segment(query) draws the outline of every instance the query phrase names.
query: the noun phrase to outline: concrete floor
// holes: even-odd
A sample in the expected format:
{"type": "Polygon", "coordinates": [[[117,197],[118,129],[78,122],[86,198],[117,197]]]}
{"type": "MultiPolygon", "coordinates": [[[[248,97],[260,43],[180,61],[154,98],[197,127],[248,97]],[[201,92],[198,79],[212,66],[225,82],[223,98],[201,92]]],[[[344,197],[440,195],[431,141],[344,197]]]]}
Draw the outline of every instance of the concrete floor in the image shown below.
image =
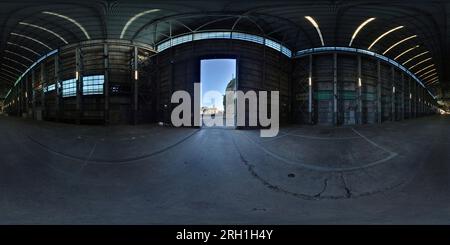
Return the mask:
{"type": "Polygon", "coordinates": [[[167,128],[154,125],[126,126],[80,126],[47,122],[40,122],[1,116],[0,121],[0,224],[450,224],[450,117],[437,116],[384,124],[349,127],[292,126],[282,128],[277,138],[260,138],[258,130],[167,128]]]}

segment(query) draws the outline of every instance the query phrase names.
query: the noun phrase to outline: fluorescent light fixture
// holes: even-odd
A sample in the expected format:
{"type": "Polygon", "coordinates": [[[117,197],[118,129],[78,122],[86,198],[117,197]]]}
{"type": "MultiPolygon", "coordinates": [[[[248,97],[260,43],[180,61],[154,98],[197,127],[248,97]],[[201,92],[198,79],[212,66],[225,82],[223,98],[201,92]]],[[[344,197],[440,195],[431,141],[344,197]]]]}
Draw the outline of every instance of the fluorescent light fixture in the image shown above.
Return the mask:
{"type": "MultiPolygon", "coordinates": [[[[9,45],[10,45],[18,47],[28,51],[38,56],[42,56],[39,53],[31,49],[21,45],[15,43],[9,42],[6,43],[9,45]]],[[[31,62],[33,62],[32,60],[31,62]]]]}
{"type": "Polygon", "coordinates": [[[362,83],[361,78],[358,78],[358,87],[361,87],[362,85],[362,83]]]}
{"type": "Polygon", "coordinates": [[[432,64],[420,70],[415,73],[416,75],[432,67],[434,67],[434,64],[432,64]]]}
{"type": "Polygon", "coordinates": [[[50,50],[51,50],[53,49],[44,43],[34,38],[24,35],[16,33],[11,33],[11,35],[17,36],[28,39],[40,44],[45,47],[49,49],[50,50]]]}
{"type": "Polygon", "coordinates": [[[439,79],[437,76],[436,78],[429,81],[429,84],[432,84],[438,82],[438,78],[439,79]]]}
{"type": "Polygon", "coordinates": [[[79,73],[77,70],[75,73],[75,80],[78,80],[79,78],[79,73]]]}
{"type": "Polygon", "coordinates": [[[434,73],[429,75],[428,75],[421,80],[426,80],[432,77],[437,75],[437,72],[434,73]]]}
{"type": "Polygon", "coordinates": [[[417,45],[413,47],[408,49],[405,51],[401,53],[393,59],[396,60],[405,54],[419,47],[419,45],[417,45]]]}
{"type": "Polygon", "coordinates": [[[151,10],[144,11],[140,13],[136,14],[136,15],[129,19],[123,28],[121,32],[120,39],[123,39],[124,36],[126,31],[131,24],[137,19],[144,15],[151,13],[160,11],[160,9],[149,9],[151,10]]]}
{"type": "Polygon", "coordinates": [[[412,98],[412,94],[410,92],[409,97],[411,100],[412,98]]]}
{"type": "Polygon", "coordinates": [[[417,37],[417,35],[412,35],[412,36],[405,38],[399,41],[391,46],[382,53],[384,55],[392,49],[402,43],[413,38],[417,37]]]}
{"type": "Polygon", "coordinates": [[[313,78],[309,77],[309,84],[308,82],[309,86],[312,86],[312,79],[313,78]]]}
{"type": "Polygon", "coordinates": [[[420,75],[419,78],[420,78],[426,75],[427,74],[431,73],[432,72],[437,70],[434,68],[420,75]]]}
{"type": "Polygon", "coordinates": [[[324,46],[324,42],[323,37],[320,30],[318,23],[310,16],[305,16],[305,17],[315,28],[319,36],[322,46],[324,46]]]}
{"type": "Polygon", "coordinates": [[[138,80],[138,70],[135,70],[134,73],[134,79],[137,80],[138,80]]]}
{"type": "Polygon", "coordinates": [[[396,89],[394,85],[392,91],[394,94],[396,89]]]}
{"type": "Polygon", "coordinates": [[[32,63],[34,62],[30,59],[26,57],[16,53],[8,50],[4,50],[5,53],[7,53],[15,55],[18,57],[20,57],[32,63]]]}
{"type": "Polygon", "coordinates": [[[3,57],[4,59],[17,64],[22,66],[26,68],[29,68],[27,66],[13,59],[7,57],[3,57]]]}
{"type": "Polygon", "coordinates": [[[24,22],[19,22],[19,24],[27,26],[36,28],[42,30],[43,30],[55,36],[61,40],[66,44],[68,44],[68,43],[63,37],[56,33],[51,30],[48,29],[44,27],[28,23],[24,22]]]}
{"type": "Polygon", "coordinates": [[[426,59],[425,59],[408,68],[410,70],[419,65],[423,63],[432,59],[431,57],[426,59]]]}
{"type": "Polygon", "coordinates": [[[392,29],[386,32],[381,35],[376,39],[372,42],[372,43],[368,48],[369,51],[376,43],[387,35],[395,31],[403,28],[405,26],[399,26],[397,27],[392,29]]]}
{"type": "Polygon", "coordinates": [[[401,64],[404,65],[405,65],[416,58],[428,53],[430,52],[428,51],[424,51],[426,52],[423,52],[409,59],[403,63],[401,64]]]}
{"type": "Polygon", "coordinates": [[[351,39],[349,43],[349,46],[351,46],[355,38],[362,28],[370,22],[376,19],[374,18],[370,18],[368,19],[358,26],[358,27],[353,34],[351,39]]]}
{"type": "Polygon", "coordinates": [[[83,32],[87,39],[91,39],[88,33],[85,29],[80,23],[73,19],[67,16],[60,14],[52,12],[44,11],[43,14],[46,14],[56,16],[60,18],[62,18],[71,22],[74,24],[83,32]]]}

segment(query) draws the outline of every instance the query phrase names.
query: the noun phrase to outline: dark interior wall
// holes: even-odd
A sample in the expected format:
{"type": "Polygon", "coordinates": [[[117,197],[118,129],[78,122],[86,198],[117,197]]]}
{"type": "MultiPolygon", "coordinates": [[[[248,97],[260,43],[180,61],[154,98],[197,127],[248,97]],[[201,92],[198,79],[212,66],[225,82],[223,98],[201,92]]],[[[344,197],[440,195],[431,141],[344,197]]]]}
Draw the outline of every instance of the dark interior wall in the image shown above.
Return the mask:
{"type": "MultiPolygon", "coordinates": [[[[70,45],[60,48],[57,53],[45,59],[34,67],[30,72],[26,74],[17,86],[12,90],[10,98],[11,104],[7,110],[10,115],[30,116],[36,119],[55,120],[65,122],[125,124],[133,122],[133,98],[138,97],[145,100],[149,92],[145,85],[146,78],[145,73],[140,84],[144,84],[141,95],[135,96],[141,90],[134,90],[133,68],[134,48],[137,47],[138,64],[145,63],[153,53],[147,46],[119,40],[115,41],[96,40],[83,43],[70,45]],[[104,94],[83,95],[81,91],[82,87],[82,76],[105,75],[104,94]],[[80,78],[80,96],[62,97],[61,92],[61,82],[70,79],[75,79],[77,68],[77,51],[79,55],[78,69],[80,78]],[[44,88],[49,85],[59,85],[59,94],[56,90],[44,92],[44,88]],[[107,100],[109,105],[107,110],[105,104],[107,100]],[[108,90],[109,97],[105,97],[108,90]],[[106,86],[106,80],[110,82],[106,86]],[[16,104],[16,100],[22,102],[16,104]]],[[[145,102],[143,108],[152,102],[145,102]]]]}
{"type": "Polygon", "coordinates": [[[284,123],[288,122],[290,114],[290,88],[291,60],[279,52],[258,44],[235,40],[203,40],[179,45],[160,53],[154,57],[157,67],[158,74],[155,78],[158,84],[157,93],[157,108],[159,121],[170,122],[170,115],[171,111],[176,105],[170,103],[170,99],[173,92],[177,90],[189,91],[193,97],[193,83],[200,81],[200,60],[210,58],[235,58],[237,61],[237,71],[238,89],[245,92],[249,90],[260,91],[280,91],[280,122],[284,123]]]}
{"type": "Polygon", "coordinates": [[[361,56],[361,94],[358,93],[358,55],[346,53],[336,53],[336,71],[337,87],[336,91],[337,105],[337,114],[334,116],[334,53],[319,53],[301,57],[293,60],[292,84],[292,117],[294,123],[309,123],[309,115],[308,110],[310,61],[312,66],[311,72],[312,84],[312,123],[326,125],[350,125],[358,123],[376,123],[380,115],[381,121],[400,120],[433,113],[429,106],[424,106],[422,101],[432,102],[431,96],[408,75],[397,68],[371,57],[361,56]],[[361,107],[361,115],[359,118],[359,107],[361,107]],[[378,62],[380,70],[378,75],[378,62]],[[420,96],[421,102],[417,101],[420,96]]]}
{"type": "Polygon", "coordinates": [[[362,123],[375,123],[377,120],[377,62],[370,58],[365,57],[361,57],[361,69],[362,91],[361,95],[362,97],[362,123]]]}
{"type": "Polygon", "coordinates": [[[134,44],[106,43],[108,51],[105,55],[104,42],[100,42],[71,45],[60,49],[58,54],[45,59],[24,76],[5,101],[6,111],[9,115],[25,116],[69,122],[123,124],[132,123],[148,123],[162,121],[169,123],[171,111],[176,105],[170,103],[172,93],[177,90],[185,90],[193,94],[193,83],[200,81],[200,60],[210,58],[235,58],[237,62],[237,79],[238,89],[244,91],[280,91],[280,122],[308,123],[330,125],[351,125],[357,123],[371,123],[410,118],[434,113],[428,104],[434,103],[430,95],[407,74],[387,63],[368,56],[346,53],[322,53],[291,59],[269,47],[254,43],[236,40],[217,40],[196,41],[175,46],[157,54],[134,44]],[[80,76],[101,75],[108,77],[109,86],[104,89],[110,94],[79,96],[80,104],[77,108],[77,97],[62,97],[55,91],[43,93],[43,87],[75,77],[77,48],[80,55],[80,76]],[[133,78],[134,47],[137,47],[139,78],[136,83],[133,78]],[[310,71],[312,79],[312,88],[311,115],[309,111],[309,81],[310,71]],[[358,85],[358,64],[361,59],[361,75],[362,83],[360,96],[358,85]],[[334,113],[335,97],[338,111],[334,113]],[[335,96],[334,82],[335,76],[337,81],[335,96]]]}
{"type": "MultiPolygon", "coordinates": [[[[292,89],[291,97],[292,96],[292,113],[291,117],[293,123],[306,124],[310,123],[309,114],[309,106],[308,102],[309,96],[309,82],[310,60],[310,56],[307,56],[293,60],[292,83],[291,85],[292,89]]],[[[314,104],[316,101],[314,99],[314,104]]]]}

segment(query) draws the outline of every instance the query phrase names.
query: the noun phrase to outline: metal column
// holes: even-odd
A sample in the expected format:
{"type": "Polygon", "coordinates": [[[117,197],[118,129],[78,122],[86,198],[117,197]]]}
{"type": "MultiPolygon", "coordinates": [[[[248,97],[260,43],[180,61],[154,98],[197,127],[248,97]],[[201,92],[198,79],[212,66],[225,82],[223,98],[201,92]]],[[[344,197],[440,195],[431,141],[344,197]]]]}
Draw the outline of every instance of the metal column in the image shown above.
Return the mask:
{"type": "Polygon", "coordinates": [[[409,96],[408,94],[409,98],[409,114],[408,118],[410,119],[413,118],[412,111],[412,96],[411,83],[411,79],[409,76],[408,81],[408,86],[409,96]]]}
{"type": "Polygon", "coordinates": [[[133,123],[135,124],[137,123],[138,103],[138,50],[136,46],[135,45],[133,52],[133,70],[132,74],[134,83],[133,101],[133,123]]]}
{"type": "Polygon", "coordinates": [[[313,60],[312,55],[309,55],[309,69],[308,86],[309,91],[308,94],[308,113],[309,119],[308,119],[310,124],[313,124],[312,111],[312,101],[313,97],[312,92],[313,94],[312,87],[312,70],[313,60]]]}
{"type": "Polygon", "coordinates": [[[27,114],[27,118],[29,114],[29,95],[30,97],[29,88],[29,76],[28,74],[25,78],[25,105],[25,109],[27,114]]]}
{"type": "Polygon", "coordinates": [[[104,94],[104,122],[105,124],[109,124],[109,113],[110,95],[109,76],[109,53],[108,44],[104,44],[103,48],[104,58],[103,57],[104,63],[104,86],[103,90],[104,94]]]}
{"type": "Polygon", "coordinates": [[[362,76],[361,67],[361,57],[359,54],[357,57],[357,63],[358,61],[357,68],[357,87],[356,85],[357,91],[357,109],[358,107],[357,116],[357,124],[362,124],[362,105],[363,107],[362,100],[362,81],[361,74],[362,76]]]}
{"type": "Polygon", "coordinates": [[[416,119],[417,115],[417,102],[418,104],[417,100],[418,102],[417,87],[418,85],[415,81],[414,83],[414,97],[413,95],[414,99],[413,103],[414,107],[414,116],[416,119]]]}
{"type": "Polygon", "coordinates": [[[56,113],[56,120],[59,121],[60,121],[61,113],[61,103],[60,78],[59,72],[60,68],[59,54],[57,53],[54,58],[54,69],[55,85],[56,99],[55,97],[56,113]]]}
{"type": "Polygon", "coordinates": [[[381,65],[379,59],[377,62],[377,110],[378,118],[377,116],[378,122],[378,123],[382,123],[382,113],[381,96],[381,87],[382,89],[381,82],[381,65]]]}
{"type": "Polygon", "coordinates": [[[337,53],[333,53],[333,99],[334,97],[333,104],[333,121],[334,125],[338,125],[338,121],[337,112],[338,114],[337,107],[337,85],[337,53]]]}
{"type": "Polygon", "coordinates": [[[81,102],[82,104],[82,62],[81,51],[79,47],[77,47],[75,51],[76,61],[76,88],[76,112],[77,110],[76,123],[80,125],[82,113],[81,102]]]}
{"type": "Polygon", "coordinates": [[[31,88],[32,106],[32,118],[35,119],[36,119],[36,99],[35,82],[35,72],[33,69],[31,72],[31,88]]]}
{"type": "Polygon", "coordinates": [[[22,98],[21,99],[22,93],[22,82],[20,82],[18,87],[18,93],[17,100],[18,98],[17,105],[17,113],[19,117],[21,116],[22,98]]]}
{"type": "Polygon", "coordinates": [[[391,67],[391,87],[392,91],[391,102],[391,121],[395,121],[396,119],[395,104],[395,72],[394,67],[391,67]]]}
{"type": "Polygon", "coordinates": [[[45,75],[45,62],[43,62],[40,67],[40,75],[41,93],[41,116],[43,120],[46,116],[46,110],[45,95],[44,88],[45,88],[47,83],[45,75]]]}
{"type": "Polygon", "coordinates": [[[402,83],[401,88],[402,86],[401,95],[401,118],[399,119],[404,120],[405,118],[405,105],[404,101],[405,97],[405,88],[404,84],[405,86],[404,78],[404,74],[402,71],[401,76],[401,85],[402,83]]]}

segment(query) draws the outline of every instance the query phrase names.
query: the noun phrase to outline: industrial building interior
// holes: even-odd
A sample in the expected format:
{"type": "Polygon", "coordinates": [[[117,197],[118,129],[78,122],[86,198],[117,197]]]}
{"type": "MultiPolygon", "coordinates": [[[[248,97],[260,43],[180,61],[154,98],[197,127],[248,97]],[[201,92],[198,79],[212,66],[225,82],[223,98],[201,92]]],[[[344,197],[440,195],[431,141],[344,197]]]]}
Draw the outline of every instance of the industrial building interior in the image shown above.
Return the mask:
{"type": "MultiPolygon", "coordinates": [[[[450,35],[450,2],[443,0],[383,1],[379,0],[231,1],[118,0],[32,1],[17,0],[0,3],[0,199],[0,224],[450,224],[450,35]],[[171,98],[176,90],[195,95],[194,83],[200,83],[203,91],[217,87],[222,95],[227,91],[279,91],[279,101],[273,103],[279,112],[280,129],[276,137],[259,137],[263,125],[239,127],[175,126],[170,118],[177,105],[171,98]]],[[[224,102],[204,100],[199,109],[202,115],[225,116],[224,102]]]]}

